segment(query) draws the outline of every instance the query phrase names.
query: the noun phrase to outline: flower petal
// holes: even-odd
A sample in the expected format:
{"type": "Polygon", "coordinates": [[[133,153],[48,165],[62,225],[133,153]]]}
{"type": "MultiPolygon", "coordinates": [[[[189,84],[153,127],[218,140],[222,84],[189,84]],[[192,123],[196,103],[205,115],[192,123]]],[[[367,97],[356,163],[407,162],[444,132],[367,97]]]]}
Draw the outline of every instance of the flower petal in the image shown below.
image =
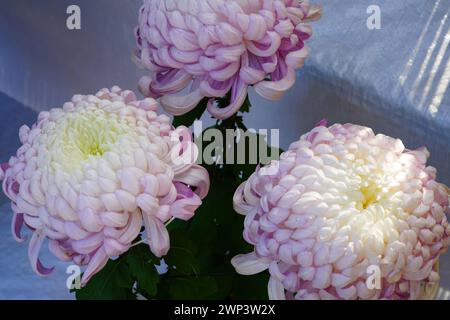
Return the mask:
{"type": "Polygon", "coordinates": [[[33,269],[38,275],[42,276],[46,276],[53,272],[54,268],[55,267],[49,268],[44,267],[41,262],[39,259],[39,254],[42,244],[45,239],[45,236],[42,231],[38,230],[33,233],[33,234],[30,240],[28,251],[28,255],[33,269]]]}
{"type": "Polygon", "coordinates": [[[260,258],[259,259],[253,251],[252,253],[239,255],[235,256],[231,261],[231,263],[235,269],[237,273],[244,275],[251,275],[259,273],[267,269],[269,264],[262,262],[260,258]]]}
{"type": "Polygon", "coordinates": [[[237,112],[243,104],[247,96],[248,85],[243,82],[240,78],[236,77],[235,83],[232,88],[231,100],[229,105],[223,108],[219,108],[215,103],[215,99],[210,99],[208,103],[207,109],[211,115],[218,119],[226,119],[237,112]]]}
{"type": "Polygon", "coordinates": [[[157,257],[161,257],[167,254],[167,253],[170,248],[170,244],[169,235],[167,230],[163,223],[157,218],[147,214],[144,214],[144,222],[148,240],[149,246],[151,250],[157,257]]]}
{"type": "Polygon", "coordinates": [[[281,281],[278,280],[271,276],[268,285],[268,295],[270,300],[286,300],[285,290],[283,285],[281,281]]]}

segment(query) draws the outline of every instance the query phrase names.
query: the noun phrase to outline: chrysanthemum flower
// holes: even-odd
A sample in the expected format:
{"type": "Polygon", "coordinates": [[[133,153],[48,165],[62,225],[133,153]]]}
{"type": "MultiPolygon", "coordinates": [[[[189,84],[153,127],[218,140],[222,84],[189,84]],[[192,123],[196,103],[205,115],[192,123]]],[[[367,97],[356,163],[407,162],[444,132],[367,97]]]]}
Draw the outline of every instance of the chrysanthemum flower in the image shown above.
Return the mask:
{"type": "Polygon", "coordinates": [[[194,163],[195,155],[189,129],[182,127],[175,130],[167,116],[156,114],[157,102],[150,98],[138,102],[133,92],[114,87],[110,90],[104,89],[93,95],[85,96],[77,95],[62,107],[40,113],[36,124],[31,127],[23,126],[19,133],[22,145],[8,163],[2,166],[3,190],[11,200],[14,213],[12,228],[16,240],[23,241],[20,232],[23,223],[33,231],[29,246],[29,256],[33,269],[42,276],[49,273],[54,269],[44,267],[37,256],[45,239],[49,239],[49,248],[59,259],[87,266],[82,279],[83,285],[105,265],[108,259],[126,252],[140,232],[143,220],[151,252],[158,256],[164,256],[170,248],[169,237],[165,223],[174,218],[186,220],[191,218],[209,189],[209,179],[207,171],[194,163]]]}
{"type": "Polygon", "coordinates": [[[144,95],[156,98],[162,97],[161,104],[171,113],[177,116],[192,110],[204,96],[209,98],[208,109],[213,116],[219,119],[225,119],[236,113],[245,100],[249,86],[253,85],[258,93],[265,98],[273,100],[281,97],[295,82],[296,72],[303,64],[308,52],[304,42],[311,36],[311,29],[307,22],[319,18],[321,9],[305,0],[172,0],[168,1],[154,0],[145,0],[140,12],[139,25],[136,31],[138,46],[137,63],[150,72],[150,76],[141,78],[140,89],[144,95]],[[231,89],[231,103],[223,109],[216,106],[215,99],[225,96],[231,89]],[[190,93],[183,97],[179,97],[172,95],[187,87],[191,83],[190,93]]]}
{"type": "Polygon", "coordinates": [[[238,272],[246,275],[258,273],[268,268],[271,276],[268,287],[270,299],[415,299],[421,298],[421,284],[438,282],[440,276],[433,268],[450,243],[450,228],[446,217],[449,207],[449,192],[445,186],[436,182],[436,169],[425,165],[429,154],[425,148],[412,151],[406,149],[400,140],[379,134],[375,136],[371,129],[351,124],[342,125],[337,124],[328,128],[320,125],[291,145],[288,151],[282,154],[280,160],[269,164],[277,170],[262,171],[258,169],[236,192],[234,200],[235,208],[239,213],[246,215],[244,237],[246,241],[255,246],[254,252],[233,258],[232,263],[238,272]],[[379,268],[379,287],[369,287],[367,281],[379,268]]]}

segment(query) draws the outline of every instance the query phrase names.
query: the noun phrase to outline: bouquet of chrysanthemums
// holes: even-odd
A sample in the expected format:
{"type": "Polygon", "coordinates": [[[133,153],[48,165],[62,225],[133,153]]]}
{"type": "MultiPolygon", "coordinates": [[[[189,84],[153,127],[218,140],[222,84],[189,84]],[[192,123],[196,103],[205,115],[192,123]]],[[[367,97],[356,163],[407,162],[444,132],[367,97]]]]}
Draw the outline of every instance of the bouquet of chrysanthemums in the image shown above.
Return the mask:
{"type": "Polygon", "coordinates": [[[328,124],[325,119],[282,152],[260,135],[246,128],[241,114],[248,112],[265,112],[250,104],[247,92],[251,89],[266,99],[277,100],[294,85],[297,70],[302,67],[309,53],[305,42],[312,36],[311,22],[320,18],[321,9],[305,0],[144,0],[135,32],[137,47],[132,59],[147,72],[137,85],[144,98],[118,87],[103,89],[92,95],[76,95],[61,107],[40,113],[34,125],[20,127],[19,136],[22,146],[0,169],[4,193],[11,199],[13,236],[18,242],[26,241],[20,230],[25,226],[30,234],[28,253],[32,268],[44,277],[54,270],[38,258],[44,242],[58,259],[83,267],[83,275],[70,287],[79,299],[99,298],[122,299],[200,299],[433,299],[439,286],[439,257],[450,246],[450,228],[446,215],[449,211],[449,189],[437,181],[437,170],[427,165],[428,151],[424,148],[410,150],[400,141],[355,124],[328,124]],[[192,133],[189,127],[206,112],[217,120],[213,126],[192,133]],[[174,118],[157,112],[159,104],[174,118]]]}

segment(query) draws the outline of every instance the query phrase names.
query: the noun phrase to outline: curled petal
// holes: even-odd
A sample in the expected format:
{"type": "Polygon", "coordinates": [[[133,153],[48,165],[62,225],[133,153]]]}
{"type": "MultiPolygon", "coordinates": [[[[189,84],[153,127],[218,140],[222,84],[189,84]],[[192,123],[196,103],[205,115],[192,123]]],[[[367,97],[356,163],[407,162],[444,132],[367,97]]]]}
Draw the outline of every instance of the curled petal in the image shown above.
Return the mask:
{"type": "Polygon", "coordinates": [[[290,52],[286,57],[286,64],[290,67],[294,69],[298,69],[304,65],[305,60],[309,54],[309,50],[308,47],[304,46],[303,48],[297,51],[290,52]]]}
{"type": "Polygon", "coordinates": [[[23,226],[24,220],[24,215],[21,213],[14,213],[11,226],[12,233],[14,238],[17,242],[21,242],[25,241],[26,238],[21,236],[21,230],[23,226]]]}
{"type": "Polygon", "coordinates": [[[191,187],[195,188],[195,192],[202,200],[206,196],[209,191],[210,185],[209,175],[206,169],[198,165],[193,165],[189,170],[184,172],[180,174],[175,177],[175,181],[181,182],[191,187]]]}
{"type": "Polygon", "coordinates": [[[142,216],[138,209],[136,211],[130,214],[130,217],[127,225],[124,229],[122,234],[118,237],[118,241],[122,243],[127,244],[131,243],[139,234],[142,226],[142,216]]]}
{"type": "Polygon", "coordinates": [[[420,281],[425,279],[431,272],[434,265],[434,261],[432,260],[430,260],[419,270],[415,272],[405,272],[404,276],[406,280],[407,279],[413,281],[420,281]]]}
{"type": "Polygon", "coordinates": [[[97,234],[93,234],[88,237],[81,240],[76,240],[72,242],[72,246],[75,251],[82,254],[88,254],[94,251],[101,246],[101,245],[103,241],[104,237],[101,233],[95,233],[97,234]]]}
{"type": "Polygon", "coordinates": [[[194,109],[203,98],[201,94],[199,89],[197,89],[187,95],[183,96],[177,96],[167,95],[162,97],[160,101],[165,110],[173,115],[178,116],[186,113],[194,109]]]}
{"type": "Polygon", "coordinates": [[[286,299],[285,290],[283,285],[282,282],[277,279],[271,276],[268,285],[268,291],[269,299],[272,300],[284,300],[286,299]]]}
{"type": "Polygon", "coordinates": [[[201,82],[199,88],[204,96],[207,97],[220,97],[225,96],[232,87],[233,83],[234,82],[230,79],[226,81],[218,81],[211,79],[213,78],[208,78],[208,79],[201,82]]]}
{"type": "Polygon", "coordinates": [[[261,64],[255,56],[247,54],[243,54],[241,61],[241,67],[239,71],[239,78],[247,84],[252,85],[264,80],[266,74],[261,64]]]}
{"type": "Polygon", "coordinates": [[[154,197],[148,194],[142,194],[137,197],[137,203],[139,207],[139,209],[146,213],[152,213],[157,211],[159,206],[158,200],[154,197]]]}
{"type": "Polygon", "coordinates": [[[223,62],[233,62],[238,61],[240,57],[245,51],[246,50],[243,44],[238,44],[240,45],[232,46],[228,46],[219,48],[215,51],[216,59],[223,62]]]}
{"type": "Polygon", "coordinates": [[[97,232],[101,230],[102,226],[102,224],[99,218],[92,209],[88,208],[85,209],[80,211],[79,214],[79,218],[82,225],[87,231],[92,232],[97,232]]]}
{"type": "Polygon", "coordinates": [[[218,81],[226,81],[230,78],[231,78],[239,71],[240,63],[238,62],[228,64],[225,68],[213,70],[210,73],[210,77],[215,80],[218,81]]]}
{"type": "Polygon", "coordinates": [[[260,258],[259,259],[253,251],[252,253],[239,255],[235,256],[231,261],[231,263],[235,269],[238,274],[245,275],[251,275],[259,273],[267,269],[269,264],[262,262],[260,258]]]}
{"type": "Polygon", "coordinates": [[[139,90],[144,96],[157,98],[161,95],[155,94],[150,90],[150,88],[152,80],[150,77],[146,76],[144,76],[139,80],[138,85],[139,90]]]}
{"type": "Polygon", "coordinates": [[[9,168],[9,164],[7,163],[3,163],[1,164],[0,165],[0,181],[3,181],[5,177],[6,170],[9,168]]]}
{"type": "Polygon", "coordinates": [[[183,71],[179,71],[175,72],[170,71],[159,79],[157,78],[154,84],[150,84],[152,90],[161,94],[171,94],[179,91],[185,88],[189,83],[192,79],[190,75],[183,71]]]}
{"type": "Polygon", "coordinates": [[[28,251],[28,255],[33,269],[38,275],[42,276],[46,276],[50,274],[54,269],[54,267],[50,268],[46,268],[46,267],[42,265],[41,261],[39,259],[39,254],[42,244],[45,239],[45,235],[40,231],[36,230],[33,234],[30,240],[28,251]]]}
{"type": "MultiPolygon", "coordinates": [[[[190,75],[182,70],[178,70],[174,69],[165,73],[158,74],[148,85],[151,92],[155,92],[159,95],[163,95],[170,94],[177,92],[183,89],[188,85],[192,78],[190,75]]],[[[148,82],[145,77],[142,81],[142,86],[148,82]]],[[[143,87],[143,92],[145,92],[145,87],[143,87]]]]}
{"type": "Polygon", "coordinates": [[[235,83],[232,89],[231,100],[229,105],[223,108],[219,108],[215,103],[214,98],[209,100],[207,108],[211,115],[218,119],[226,119],[237,112],[243,104],[247,96],[248,85],[243,82],[240,78],[236,78],[235,83]]]}
{"type": "Polygon", "coordinates": [[[308,22],[315,21],[320,19],[322,15],[322,9],[320,5],[318,5],[312,4],[314,5],[310,5],[310,6],[307,17],[302,21],[304,22],[308,22]]]}
{"type": "Polygon", "coordinates": [[[121,242],[113,238],[105,238],[103,248],[108,256],[109,257],[111,258],[119,256],[122,253],[127,251],[129,247],[129,245],[122,244],[121,242]]]}
{"type": "Polygon", "coordinates": [[[120,212],[101,212],[99,216],[105,226],[120,228],[125,226],[127,223],[129,219],[129,215],[126,213],[120,212]]]}
{"type": "Polygon", "coordinates": [[[233,197],[233,206],[235,211],[240,214],[245,215],[246,215],[252,211],[254,207],[250,205],[247,204],[244,198],[244,191],[245,183],[242,183],[238,188],[235,193],[233,197]]]}
{"type": "Polygon", "coordinates": [[[171,139],[174,143],[174,145],[166,160],[172,164],[172,168],[175,175],[180,174],[187,170],[194,164],[198,157],[198,148],[196,144],[192,140],[192,135],[189,129],[183,126],[179,126],[172,134],[171,139]]]}
{"type": "Polygon", "coordinates": [[[89,236],[89,233],[79,226],[78,224],[71,221],[66,221],[64,224],[64,230],[67,235],[71,238],[75,240],[79,240],[83,239],[88,236],[89,236]]]}
{"type": "Polygon", "coordinates": [[[49,243],[48,247],[50,252],[51,252],[59,259],[63,261],[70,261],[72,258],[67,249],[66,249],[56,240],[50,240],[49,243]]]}
{"type": "Polygon", "coordinates": [[[108,261],[109,258],[105,251],[101,246],[95,253],[89,263],[84,273],[83,274],[81,281],[81,285],[84,286],[90,280],[93,275],[99,271],[105,266],[108,261]]]}
{"type": "Polygon", "coordinates": [[[327,119],[323,119],[319,121],[315,126],[317,127],[324,126],[326,127],[328,125],[328,121],[327,119]]]}
{"type": "Polygon", "coordinates": [[[290,89],[293,85],[295,81],[295,72],[293,69],[289,69],[284,78],[278,81],[263,81],[256,84],[255,87],[256,92],[265,98],[269,100],[279,100],[286,91],[290,89]]]}
{"type": "Polygon", "coordinates": [[[195,211],[202,203],[201,199],[195,194],[194,193],[191,197],[178,200],[174,202],[171,206],[170,213],[171,211],[172,217],[173,216],[179,219],[187,221],[193,217],[195,211]]]}
{"type": "Polygon", "coordinates": [[[167,230],[163,223],[157,218],[147,214],[144,214],[144,222],[146,230],[149,246],[151,250],[157,257],[161,257],[167,254],[170,247],[169,235],[167,230]]]}
{"type": "Polygon", "coordinates": [[[4,193],[12,202],[16,202],[17,200],[17,195],[19,194],[20,186],[18,182],[13,180],[12,178],[6,178],[3,182],[3,189],[4,193]]]}
{"type": "Polygon", "coordinates": [[[268,32],[267,34],[267,38],[260,42],[263,42],[261,43],[257,43],[250,41],[247,45],[250,52],[257,56],[264,57],[269,57],[276,53],[281,43],[281,38],[278,33],[274,32],[268,32]],[[268,45],[263,44],[268,42],[268,45]]]}

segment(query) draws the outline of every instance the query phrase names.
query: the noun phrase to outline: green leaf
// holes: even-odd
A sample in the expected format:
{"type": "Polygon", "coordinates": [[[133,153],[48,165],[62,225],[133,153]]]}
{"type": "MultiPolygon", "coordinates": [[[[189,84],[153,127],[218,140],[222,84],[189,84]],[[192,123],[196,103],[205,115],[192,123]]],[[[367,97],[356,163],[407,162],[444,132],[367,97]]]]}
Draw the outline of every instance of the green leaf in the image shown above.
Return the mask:
{"type": "Polygon", "coordinates": [[[176,127],[183,125],[187,127],[189,127],[193,124],[195,120],[199,120],[201,118],[207,107],[208,102],[208,98],[204,98],[194,109],[187,113],[183,115],[179,116],[175,116],[173,120],[173,126],[176,127]]]}
{"type": "Polygon", "coordinates": [[[175,230],[170,234],[171,240],[171,247],[169,253],[164,258],[170,269],[171,274],[178,275],[178,274],[189,275],[195,275],[199,273],[199,264],[195,256],[196,250],[195,246],[187,236],[185,233],[180,230],[175,230]]]}
{"type": "Polygon", "coordinates": [[[179,300],[188,299],[192,299],[196,300],[201,299],[209,299],[217,290],[217,286],[215,281],[213,277],[209,276],[200,276],[196,277],[167,277],[162,280],[163,285],[168,287],[169,294],[171,299],[179,300]]]}
{"type": "Polygon", "coordinates": [[[132,291],[134,281],[129,272],[128,269],[125,258],[121,257],[116,260],[109,260],[105,267],[99,272],[92,277],[85,287],[75,291],[77,300],[113,300],[134,299],[135,297],[132,291]]]}
{"type": "Polygon", "coordinates": [[[256,275],[248,276],[236,275],[233,282],[233,288],[231,293],[230,298],[234,300],[268,300],[268,287],[269,275],[268,271],[256,275]]]}
{"type": "Polygon", "coordinates": [[[249,152],[249,143],[250,142],[246,141],[246,153],[247,157],[244,164],[238,164],[235,160],[235,164],[230,166],[231,169],[235,176],[242,181],[246,180],[253,174],[256,169],[257,165],[266,165],[272,160],[278,160],[283,150],[279,148],[269,146],[263,135],[256,133],[248,133],[249,138],[248,140],[252,139],[258,143],[257,154],[257,164],[253,163],[249,163],[251,158],[249,152]],[[262,152],[261,148],[264,148],[265,154],[267,157],[267,159],[261,159],[260,156],[262,152]],[[264,163],[261,161],[265,161],[264,163]]]}
{"type": "Polygon", "coordinates": [[[130,272],[134,279],[136,279],[139,289],[145,291],[143,292],[150,296],[155,296],[157,291],[157,285],[159,280],[159,276],[154,264],[158,262],[158,259],[152,255],[147,245],[143,244],[139,244],[131,249],[127,254],[126,257],[130,272]]]}
{"type": "Polygon", "coordinates": [[[240,110],[240,112],[245,113],[249,113],[252,106],[248,95],[247,96],[240,110]]]}
{"type": "MultiPolygon", "coordinates": [[[[232,94],[231,89],[226,95],[226,96],[219,98],[216,99],[216,102],[219,108],[223,108],[227,107],[230,104],[231,100],[231,96],[232,94]]],[[[251,105],[250,100],[248,94],[247,94],[246,98],[239,111],[243,113],[250,112],[251,105]]]]}
{"type": "Polygon", "coordinates": [[[154,265],[160,261],[150,251],[147,245],[143,244],[132,246],[128,251],[115,260],[109,260],[104,268],[92,277],[85,287],[75,291],[77,300],[94,300],[103,299],[112,300],[135,299],[136,293],[140,293],[148,298],[156,295],[159,276],[154,265]]]}

